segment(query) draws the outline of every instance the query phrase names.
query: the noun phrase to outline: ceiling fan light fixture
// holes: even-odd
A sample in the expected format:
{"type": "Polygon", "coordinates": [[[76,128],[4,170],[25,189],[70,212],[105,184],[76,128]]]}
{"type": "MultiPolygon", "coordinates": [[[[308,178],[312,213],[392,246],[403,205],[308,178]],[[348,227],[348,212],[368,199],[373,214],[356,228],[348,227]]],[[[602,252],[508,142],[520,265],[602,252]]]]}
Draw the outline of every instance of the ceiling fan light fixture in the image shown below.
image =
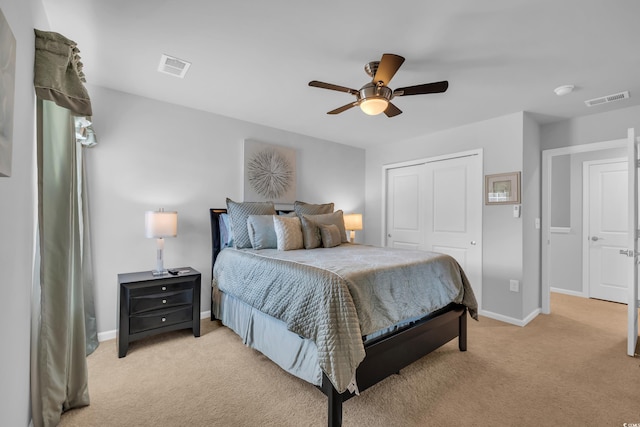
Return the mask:
{"type": "Polygon", "coordinates": [[[365,114],[370,115],[376,115],[380,114],[384,112],[388,106],[388,100],[384,98],[370,98],[366,99],[363,99],[359,105],[361,109],[365,114]]]}
{"type": "Polygon", "coordinates": [[[355,96],[356,100],[328,112],[329,115],[339,114],[358,105],[366,115],[377,115],[384,113],[389,119],[403,113],[402,111],[391,102],[395,97],[439,93],[445,92],[448,87],[448,80],[399,88],[394,91],[388,87],[390,81],[403,63],[405,59],[401,56],[393,54],[384,53],[380,61],[374,61],[365,65],[365,72],[373,79],[358,90],[342,86],[314,80],[309,82],[309,86],[314,87],[348,93],[355,96]]]}

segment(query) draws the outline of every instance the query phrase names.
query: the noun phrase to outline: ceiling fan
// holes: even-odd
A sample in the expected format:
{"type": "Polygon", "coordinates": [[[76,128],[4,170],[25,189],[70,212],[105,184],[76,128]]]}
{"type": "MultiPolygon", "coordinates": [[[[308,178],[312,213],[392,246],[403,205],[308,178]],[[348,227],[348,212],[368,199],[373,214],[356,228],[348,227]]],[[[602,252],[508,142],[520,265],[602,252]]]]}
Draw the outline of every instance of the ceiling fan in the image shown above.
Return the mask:
{"type": "Polygon", "coordinates": [[[384,112],[386,116],[390,118],[398,115],[403,112],[390,102],[394,97],[446,92],[448,85],[448,81],[443,81],[399,88],[393,90],[388,87],[390,81],[405,60],[403,56],[385,53],[380,60],[367,63],[364,68],[366,73],[372,77],[372,81],[367,83],[358,90],[314,80],[309,82],[309,86],[349,93],[355,96],[357,100],[328,112],[327,114],[338,114],[358,105],[366,114],[376,115],[384,112]]]}

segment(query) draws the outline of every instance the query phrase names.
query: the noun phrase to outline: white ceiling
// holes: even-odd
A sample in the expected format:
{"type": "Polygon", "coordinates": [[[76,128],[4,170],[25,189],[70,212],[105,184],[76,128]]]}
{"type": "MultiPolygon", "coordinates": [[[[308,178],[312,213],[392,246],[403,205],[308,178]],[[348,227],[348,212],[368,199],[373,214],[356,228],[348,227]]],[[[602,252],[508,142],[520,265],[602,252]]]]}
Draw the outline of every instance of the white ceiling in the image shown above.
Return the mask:
{"type": "Polygon", "coordinates": [[[534,112],[542,123],[640,104],[640,2],[636,0],[483,0],[348,1],[260,0],[43,0],[52,29],[79,43],[88,83],[345,144],[362,147],[402,140],[520,111],[534,112]],[[370,79],[362,69],[367,62],[380,59],[382,53],[395,53],[407,59],[389,85],[394,88],[444,80],[450,81],[447,93],[395,98],[394,104],[405,112],[397,117],[367,116],[356,107],[334,117],[325,113],[356,99],[350,94],[309,87],[308,81],[317,80],[358,89],[370,79]],[[156,72],[163,53],[193,63],[184,80],[156,72]],[[588,109],[583,101],[628,90],[632,98],[588,109]],[[561,97],[554,95],[553,88],[567,84],[576,85],[574,93],[561,97]]]}

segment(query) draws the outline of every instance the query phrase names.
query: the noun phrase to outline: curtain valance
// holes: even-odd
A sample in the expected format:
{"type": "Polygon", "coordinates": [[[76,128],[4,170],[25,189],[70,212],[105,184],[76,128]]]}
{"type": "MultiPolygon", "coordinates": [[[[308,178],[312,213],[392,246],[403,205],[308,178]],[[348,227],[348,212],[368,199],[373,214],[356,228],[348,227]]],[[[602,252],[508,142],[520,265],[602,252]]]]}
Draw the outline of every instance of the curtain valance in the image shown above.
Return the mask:
{"type": "Polygon", "coordinates": [[[82,70],[83,66],[76,43],[55,32],[47,32],[34,29],[36,36],[35,47],[34,83],[36,94],[39,98],[52,101],[62,107],[69,109],[75,114],[81,116],[92,116],[91,102],[87,91],[83,84],[85,78],[82,70]]]}

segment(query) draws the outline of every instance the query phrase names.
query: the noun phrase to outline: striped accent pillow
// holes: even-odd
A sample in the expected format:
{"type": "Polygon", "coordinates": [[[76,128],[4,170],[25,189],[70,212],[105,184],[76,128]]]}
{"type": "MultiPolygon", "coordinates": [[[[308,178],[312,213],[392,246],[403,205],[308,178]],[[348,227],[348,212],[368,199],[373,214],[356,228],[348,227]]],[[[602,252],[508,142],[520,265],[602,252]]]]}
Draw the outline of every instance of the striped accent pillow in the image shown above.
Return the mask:
{"type": "Polygon", "coordinates": [[[285,217],[275,215],[277,216],[273,216],[274,226],[277,239],[277,249],[284,251],[299,249],[304,248],[300,219],[297,217],[285,217]]]}

